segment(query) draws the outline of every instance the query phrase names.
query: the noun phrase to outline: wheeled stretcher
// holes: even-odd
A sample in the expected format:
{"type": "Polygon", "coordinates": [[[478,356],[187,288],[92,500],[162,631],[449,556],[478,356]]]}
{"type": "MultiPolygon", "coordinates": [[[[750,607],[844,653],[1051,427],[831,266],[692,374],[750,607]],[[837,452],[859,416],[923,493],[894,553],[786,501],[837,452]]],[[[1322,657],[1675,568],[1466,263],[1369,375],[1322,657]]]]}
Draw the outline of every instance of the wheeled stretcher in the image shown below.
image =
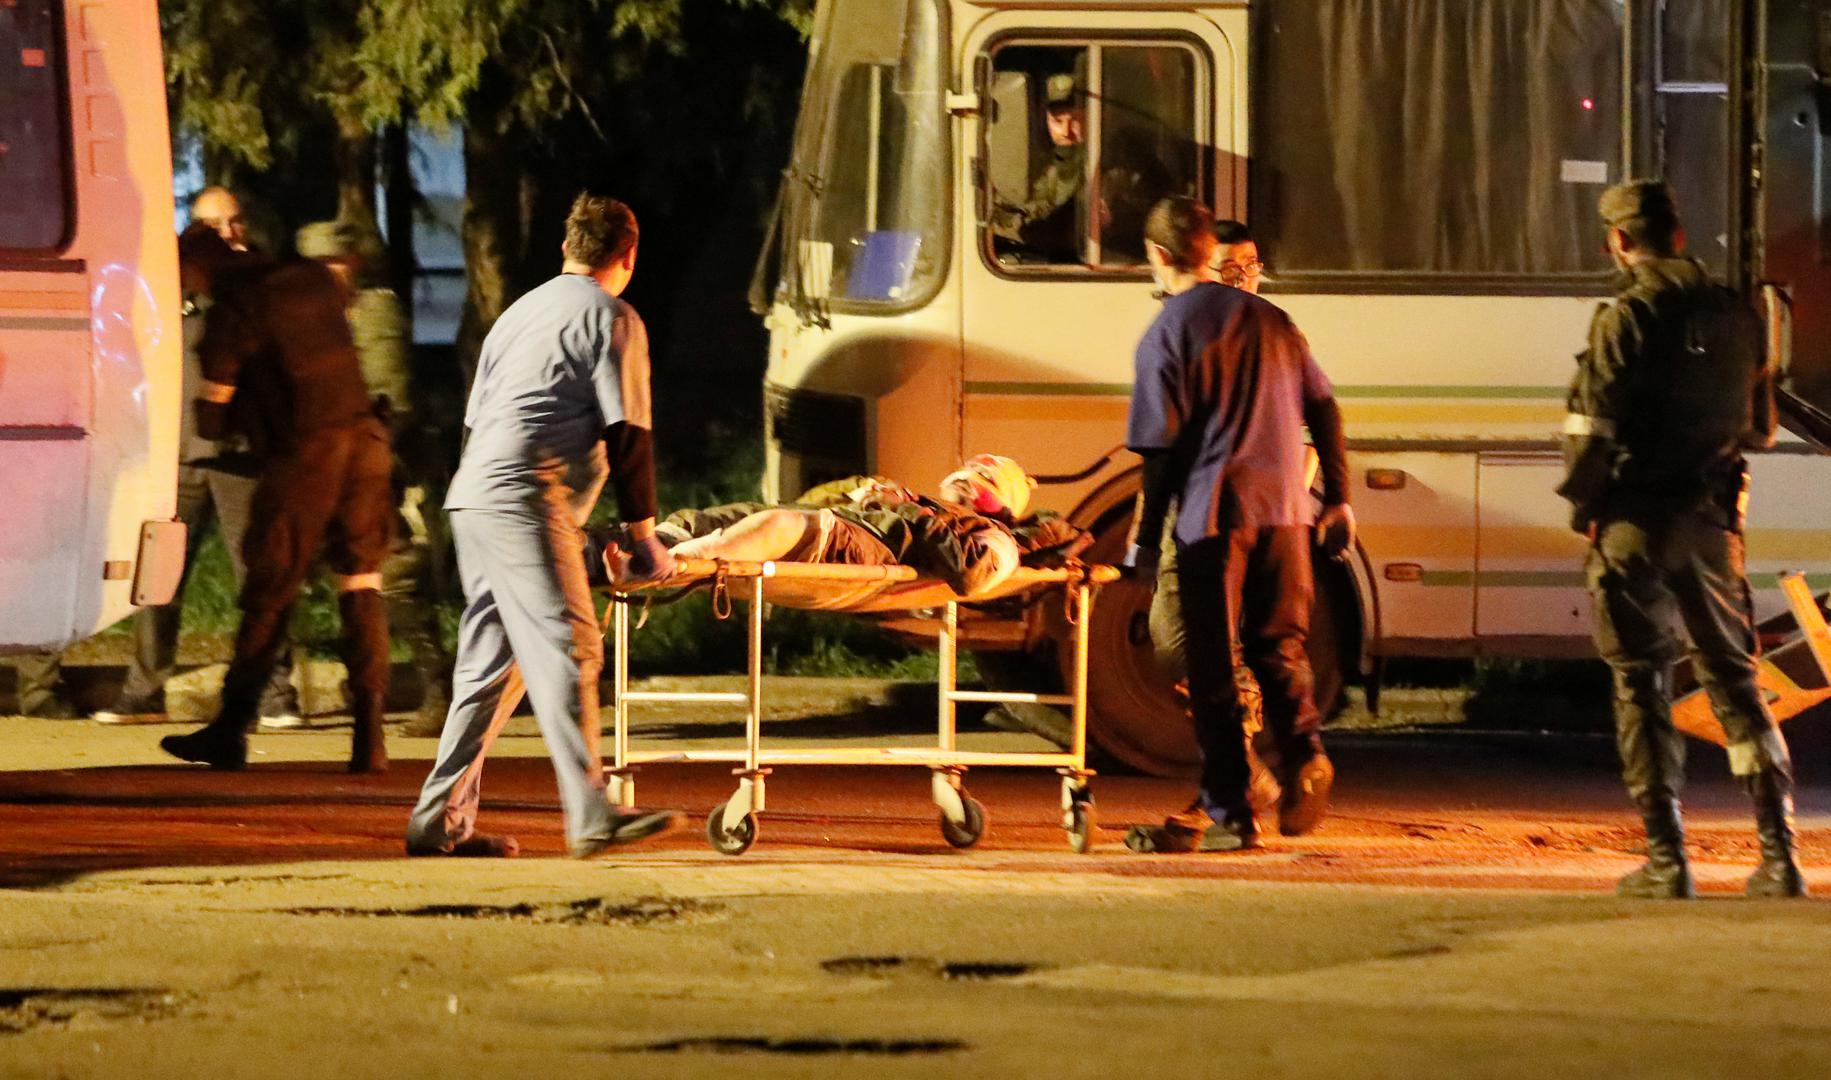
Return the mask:
{"type": "Polygon", "coordinates": [[[1062,825],[1075,852],[1087,850],[1095,822],[1086,758],[1086,702],[1089,619],[1096,589],[1119,576],[1113,567],[1020,568],[1005,583],[969,599],[958,596],[945,583],[905,566],[861,566],[805,563],[681,560],[674,576],[633,591],[614,591],[607,616],[612,644],[614,739],[606,772],[608,797],[615,806],[635,805],[635,772],[643,764],[667,762],[723,762],[735,765],[736,791],[708,815],[709,844],[724,854],[740,855],[754,843],[765,804],[765,781],[774,766],[808,764],[924,766],[931,770],[931,787],[944,838],[956,847],[970,847],[982,837],[986,823],[985,809],[966,792],[962,776],[976,765],[1050,767],[1062,776],[1062,825]],[[797,750],[767,750],[763,744],[763,618],[765,604],[852,613],[934,612],[939,653],[937,738],[934,746],[797,750]],[[636,691],[629,688],[630,609],[651,592],[698,585],[711,587],[715,614],[728,617],[734,599],[748,603],[747,688],[742,693],[636,691]],[[1066,694],[961,691],[956,687],[959,607],[1041,592],[1060,590],[1073,631],[1073,665],[1066,694]],[[1069,749],[1056,752],[967,752],[956,747],[956,710],[960,702],[1031,703],[1068,706],[1072,718],[1069,749]],[[657,702],[742,704],[746,710],[746,739],[742,750],[634,751],[629,744],[631,706],[657,702]]]}

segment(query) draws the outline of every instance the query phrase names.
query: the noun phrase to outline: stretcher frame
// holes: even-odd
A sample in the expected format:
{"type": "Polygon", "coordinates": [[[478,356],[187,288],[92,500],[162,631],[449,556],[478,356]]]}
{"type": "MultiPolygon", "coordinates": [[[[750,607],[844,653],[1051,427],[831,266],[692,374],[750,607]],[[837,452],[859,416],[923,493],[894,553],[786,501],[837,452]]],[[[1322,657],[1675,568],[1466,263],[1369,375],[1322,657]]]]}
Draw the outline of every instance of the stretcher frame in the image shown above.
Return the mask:
{"type": "Polygon", "coordinates": [[[606,772],[607,796],[616,807],[635,806],[635,774],[642,765],[687,762],[729,763],[738,781],[733,795],[708,813],[707,836],[715,850],[735,856],[749,849],[760,831],[758,816],[766,809],[766,779],[775,767],[789,765],[926,766],[931,772],[931,792],[945,840],[959,848],[973,847],[985,832],[986,811],[964,788],[964,772],[975,766],[1053,767],[1061,777],[1062,824],[1074,852],[1087,851],[1095,824],[1089,770],[1086,765],[1088,634],[1095,591],[1119,576],[1113,567],[1021,568],[998,588],[967,598],[906,566],[862,566],[765,561],[681,560],[671,578],[632,590],[613,589],[608,620],[612,647],[613,739],[606,772]],[[789,606],[857,612],[938,610],[937,736],[935,746],[773,750],[764,747],[762,662],[765,604],[785,602],[789,606]],[[710,582],[715,615],[729,617],[733,596],[747,604],[747,683],[743,692],[640,691],[629,688],[630,608],[652,591],[710,582]],[[1073,636],[1073,656],[1067,693],[1036,693],[960,690],[957,685],[959,607],[1060,588],[1073,636]],[[962,702],[1067,706],[1070,711],[1070,746],[1051,752],[973,752],[957,746],[957,709],[962,702]],[[650,703],[737,704],[745,707],[745,744],[742,749],[643,751],[630,748],[630,707],[650,703]],[[834,603],[817,594],[830,586],[841,595],[834,603]]]}

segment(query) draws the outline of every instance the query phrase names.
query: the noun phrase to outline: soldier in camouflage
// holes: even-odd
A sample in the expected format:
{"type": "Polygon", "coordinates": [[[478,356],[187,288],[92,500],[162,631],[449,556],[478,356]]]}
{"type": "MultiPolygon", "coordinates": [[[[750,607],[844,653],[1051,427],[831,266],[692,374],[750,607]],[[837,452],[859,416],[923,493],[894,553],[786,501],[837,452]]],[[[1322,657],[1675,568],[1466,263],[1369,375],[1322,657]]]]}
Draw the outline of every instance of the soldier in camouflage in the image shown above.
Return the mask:
{"type": "Polygon", "coordinates": [[[395,485],[399,512],[393,548],[382,566],[383,593],[393,634],[409,644],[423,690],[421,708],[402,733],[436,737],[442,729],[449,703],[451,661],[444,649],[427,584],[435,550],[444,540],[440,515],[424,513],[423,507],[436,504],[439,469],[430,461],[425,447],[438,443],[423,432],[418,399],[412,388],[410,327],[398,296],[390,289],[366,286],[363,272],[383,254],[378,236],[353,223],[325,221],[306,225],[295,235],[299,255],[320,260],[340,277],[348,298],[346,312],[364,380],[389,427],[395,455],[395,485]]]}
{"type": "Polygon", "coordinates": [[[1726,735],[1730,766],[1754,802],[1763,862],[1746,885],[1750,896],[1803,896],[1806,891],[1793,851],[1792,774],[1788,749],[1756,681],[1757,640],[1744,561],[1742,513],[1747,479],[1744,451],[1770,446],[1775,432],[1773,389],[1759,321],[1732,291],[1711,283],[1701,263],[1682,257],[1684,236],[1670,187],[1659,181],[1635,181],[1608,188],[1598,205],[1620,274],[1617,298],[1597,309],[1572,387],[1564,436],[1567,477],[1558,490],[1573,506],[1572,527],[1591,539],[1586,572],[1595,614],[1594,640],[1613,673],[1615,719],[1624,780],[1646,823],[1647,861],[1619,882],[1621,896],[1676,899],[1695,895],[1684,849],[1680,804],[1685,746],[1671,719],[1671,668],[1683,651],[1672,630],[1681,621],[1693,642],[1693,666],[1726,735]]]}
{"type": "Polygon", "coordinates": [[[1059,73],[1045,79],[1046,120],[1054,154],[1045,169],[1032,180],[1027,198],[1021,204],[1000,203],[993,216],[994,235],[1020,252],[1046,262],[1074,262],[1079,260],[1080,200],[1086,184],[1087,152],[1085,140],[1086,96],[1073,75],[1059,73]]]}

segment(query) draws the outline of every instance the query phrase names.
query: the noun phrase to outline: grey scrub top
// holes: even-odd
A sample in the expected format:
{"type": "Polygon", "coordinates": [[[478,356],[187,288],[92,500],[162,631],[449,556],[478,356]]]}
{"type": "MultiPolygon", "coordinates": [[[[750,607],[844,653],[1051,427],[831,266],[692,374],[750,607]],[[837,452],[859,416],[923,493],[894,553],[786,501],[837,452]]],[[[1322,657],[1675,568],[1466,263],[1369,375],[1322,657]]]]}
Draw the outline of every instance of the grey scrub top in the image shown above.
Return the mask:
{"type": "Polygon", "coordinates": [[[520,298],[497,320],[484,343],[466,411],[467,443],[444,504],[447,510],[541,511],[548,492],[558,488],[580,522],[588,515],[608,475],[602,433],[617,421],[651,428],[648,343],[644,325],[633,307],[605,293],[589,276],[563,273],[520,298]]]}

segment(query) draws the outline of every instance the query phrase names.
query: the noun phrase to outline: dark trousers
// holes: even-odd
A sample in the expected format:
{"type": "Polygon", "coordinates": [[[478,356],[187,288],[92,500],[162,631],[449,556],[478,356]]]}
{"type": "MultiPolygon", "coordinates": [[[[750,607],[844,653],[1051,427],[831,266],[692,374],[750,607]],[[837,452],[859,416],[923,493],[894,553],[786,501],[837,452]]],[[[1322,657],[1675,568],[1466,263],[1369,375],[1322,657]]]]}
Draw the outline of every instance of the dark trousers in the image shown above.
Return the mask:
{"type": "Polygon", "coordinates": [[[1614,713],[1624,778],[1630,795],[1638,802],[1676,798],[1682,788],[1686,744],[1671,720],[1670,668],[1685,653],[1673,631],[1681,622],[1691,639],[1693,667],[1726,734],[1731,772],[1744,777],[1774,768],[1790,776],[1790,755],[1756,682],[1757,642],[1741,534],[1719,508],[1707,507],[1646,520],[1604,521],[1587,558],[1587,579],[1594,610],[1594,640],[1614,679],[1614,713]]]}
{"type": "MultiPolygon", "coordinates": [[[[214,521],[220,526],[238,593],[246,578],[243,549],[258,478],[206,466],[181,465],[178,473],[176,516],[188,526],[184,574],[187,581],[209,524],[214,521]]],[[[169,604],[139,609],[132,618],[135,649],[121,694],[122,701],[157,699],[175,669],[182,608],[179,599],[169,604]]],[[[266,716],[297,709],[296,696],[290,684],[291,658],[283,649],[277,656],[273,672],[263,692],[260,711],[266,716]]]]}
{"type": "Polygon", "coordinates": [[[1238,529],[1191,545],[1178,546],[1176,571],[1186,633],[1185,650],[1193,716],[1202,753],[1201,802],[1216,821],[1248,812],[1249,770],[1243,724],[1244,711],[1232,664],[1236,647],[1262,690],[1264,726],[1289,769],[1313,755],[1321,719],[1313,700],[1311,671],[1305,648],[1313,590],[1309,528],[1301,526],[1238,529]]]}
{"type": "Polygon", "coordinates": [[[358,741],[380,732],[389,671],[389,641],[379,568],[389,553],[394,509],[391,481],[392,459],[385,430],[374,420],[312,434],[302,439],[295,453],[267,461],[258,482],[243,551],[247,574],[241,597],[242,618],[216,724],[244,735],[255,720],[259,698],[285,637],[291,611],[321,548],[342,589],[343,650],[358,741]]]}

